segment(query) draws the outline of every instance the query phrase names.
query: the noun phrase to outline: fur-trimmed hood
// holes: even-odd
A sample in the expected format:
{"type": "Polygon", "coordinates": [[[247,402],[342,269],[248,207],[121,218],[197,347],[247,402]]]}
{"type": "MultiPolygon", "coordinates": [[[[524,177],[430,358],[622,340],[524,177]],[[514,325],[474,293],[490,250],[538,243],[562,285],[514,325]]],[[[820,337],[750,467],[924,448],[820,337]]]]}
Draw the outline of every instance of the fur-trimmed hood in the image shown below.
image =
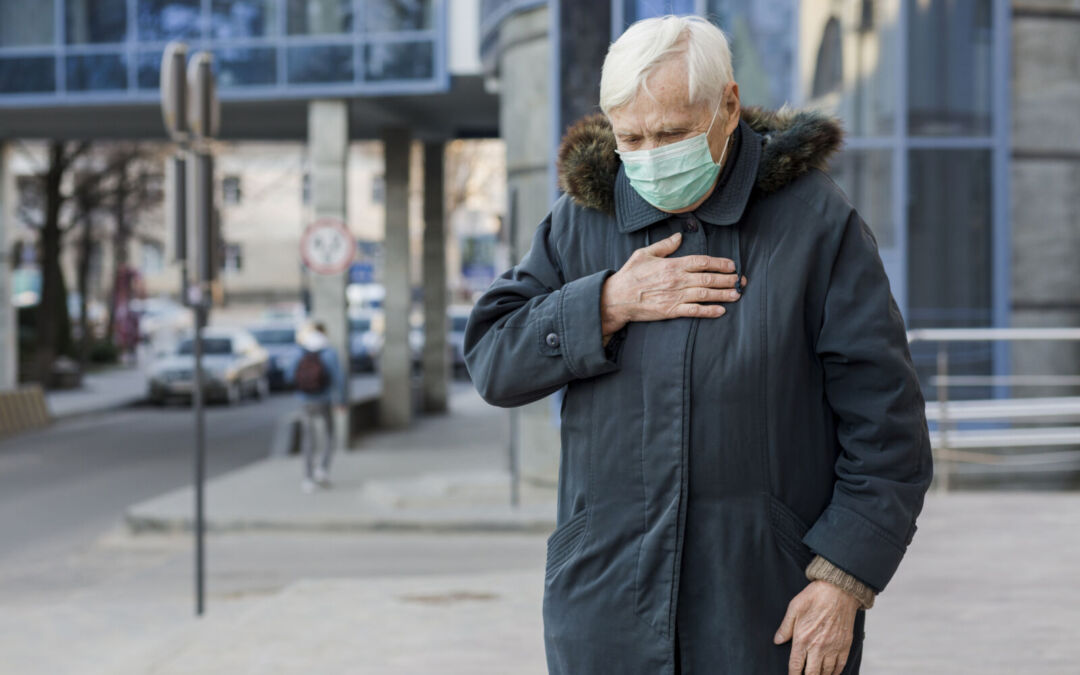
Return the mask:
{"type": "MultiPolygon", "coordinates": [[[[756,189],[763,193],[775,192],[812,168],[825,169],[829,159],[842,145],[844,133],[838,120],[818,111],[783,108],[773,111],[757,107],[746,107],[741,110],[741,118],[754,131],[763,137],[763,145],[755,183],[756,189]]],[[[557,162],[559,186],[579,205],[610,214],[615,212],[615,185],[620,163],[610,122],[601,112],[583,118],[571,126],[561,141],[557,162]]]]}

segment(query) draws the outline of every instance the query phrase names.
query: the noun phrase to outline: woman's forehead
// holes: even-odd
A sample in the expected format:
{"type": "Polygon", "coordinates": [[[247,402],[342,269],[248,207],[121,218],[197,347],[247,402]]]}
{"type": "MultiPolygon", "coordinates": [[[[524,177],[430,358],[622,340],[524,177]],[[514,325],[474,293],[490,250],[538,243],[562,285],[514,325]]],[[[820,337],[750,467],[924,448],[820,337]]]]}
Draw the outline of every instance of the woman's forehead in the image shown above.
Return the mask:
{"type": "Polygon", "coordinates": [[[656,67],[647,79],[645,85],[630,102],[611,112],[609,116],[616,132],[634,130],[649,130],[658,128],[699,124],[708,111],[701,103],[690,104],[689,87],[686,66],[683,59],[672,59],[656,67]]]}

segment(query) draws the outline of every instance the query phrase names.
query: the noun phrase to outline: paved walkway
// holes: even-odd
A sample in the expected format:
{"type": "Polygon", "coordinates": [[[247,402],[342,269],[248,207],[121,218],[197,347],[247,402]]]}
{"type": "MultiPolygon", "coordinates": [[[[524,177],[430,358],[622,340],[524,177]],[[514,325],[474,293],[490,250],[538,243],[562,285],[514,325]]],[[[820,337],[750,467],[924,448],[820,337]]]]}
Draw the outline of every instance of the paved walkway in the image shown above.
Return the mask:
{"type": "MultiPolygon", "coordinates": [[[[866,648],[862,671],[876,675],[958,675],[1075,674],[1080,660],[1080,582],[1080,494],[970,493],[929,496],[913,543],[897,575],[868,614],[866,648]]],[[[544,674],[541,617],[543,581],[539,561],[536,571],[455,576],[302,581],[236,615],[202,622],[131,663],[122,673],[165,675],[253,673],[290,675],[299,673],[397,675],[544,674]]]]}
{"type": "MultiPolygon", "coordinates": [[[[486,530],[548,532],[554,527],[555,490],[523,487],[520,507],[511,508],[507,450],[508,416],[505,411],[490,407],[471,389],[460,389],[452,400],[453,414],[421,417],[409,430],[365,435],[352,452],[336,454],[332,469],[333,489],[307,494],[300,492],[301,460],[296,457],[266,459],[208,482],[206,494],[207,527],[214,531],[319,531],[401,529],[436,531],[482,531],[486,530]]],[[[173,531],[192,529],[193,489],[187,487],[128,508],[126,519],[133,531],[173,531]]]]}

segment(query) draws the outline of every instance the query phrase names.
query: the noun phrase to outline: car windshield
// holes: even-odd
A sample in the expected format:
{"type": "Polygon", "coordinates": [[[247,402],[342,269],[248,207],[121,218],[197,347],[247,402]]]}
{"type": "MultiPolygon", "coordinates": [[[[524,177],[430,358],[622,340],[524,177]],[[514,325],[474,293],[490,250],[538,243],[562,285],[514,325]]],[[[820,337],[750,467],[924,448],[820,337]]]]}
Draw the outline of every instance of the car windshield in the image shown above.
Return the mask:
{"type": "MultiPolygon", "coordinates": [[[[232,341],[228,338],[203,338],[203,354],[210,355],[226,355],[232,353],[232,341]]],[[[180,343],[178,348],[177,353],[181,355],[190,355],[194,353],[194,344],[192,339],[186,339],[180,343]]]]}
{"type": "Polygon", "coordinates": [[[283,345],[295,343],[295,330],[291,329],[257,329],[252,331],[253,335],[260,344],[265,345],[283,345]]]}
{"type": "Polygon", "coordinates": [[[452,318],[451,324],[452,328],[451,327],[452,332],[464,332],[468,321],[468,316],[456,316],[452,318]]]}

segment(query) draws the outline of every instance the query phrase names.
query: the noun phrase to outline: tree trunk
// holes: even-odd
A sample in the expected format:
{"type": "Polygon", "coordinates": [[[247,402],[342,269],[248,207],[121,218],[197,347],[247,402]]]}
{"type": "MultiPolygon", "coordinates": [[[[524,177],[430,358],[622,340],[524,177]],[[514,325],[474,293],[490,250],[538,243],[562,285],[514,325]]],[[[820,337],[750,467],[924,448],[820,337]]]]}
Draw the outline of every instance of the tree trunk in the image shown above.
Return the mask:
{"type": "Polygon", "coordinates": [[[61,265],[62,235],[59,220],[62,199],[61,184],[66,165],[66,150],[64,142],[54,141],[49,145],[50,165],[45,177],[44,194],[45,219],[40,232],[39,246],[42,275],[41,297],[37,312],[36,369],[37,380],[47,387],[51,385],[52,365],[58,355],[70,348],[70,333],[62,335],[69,327],[65,287],[61,265]]]}

